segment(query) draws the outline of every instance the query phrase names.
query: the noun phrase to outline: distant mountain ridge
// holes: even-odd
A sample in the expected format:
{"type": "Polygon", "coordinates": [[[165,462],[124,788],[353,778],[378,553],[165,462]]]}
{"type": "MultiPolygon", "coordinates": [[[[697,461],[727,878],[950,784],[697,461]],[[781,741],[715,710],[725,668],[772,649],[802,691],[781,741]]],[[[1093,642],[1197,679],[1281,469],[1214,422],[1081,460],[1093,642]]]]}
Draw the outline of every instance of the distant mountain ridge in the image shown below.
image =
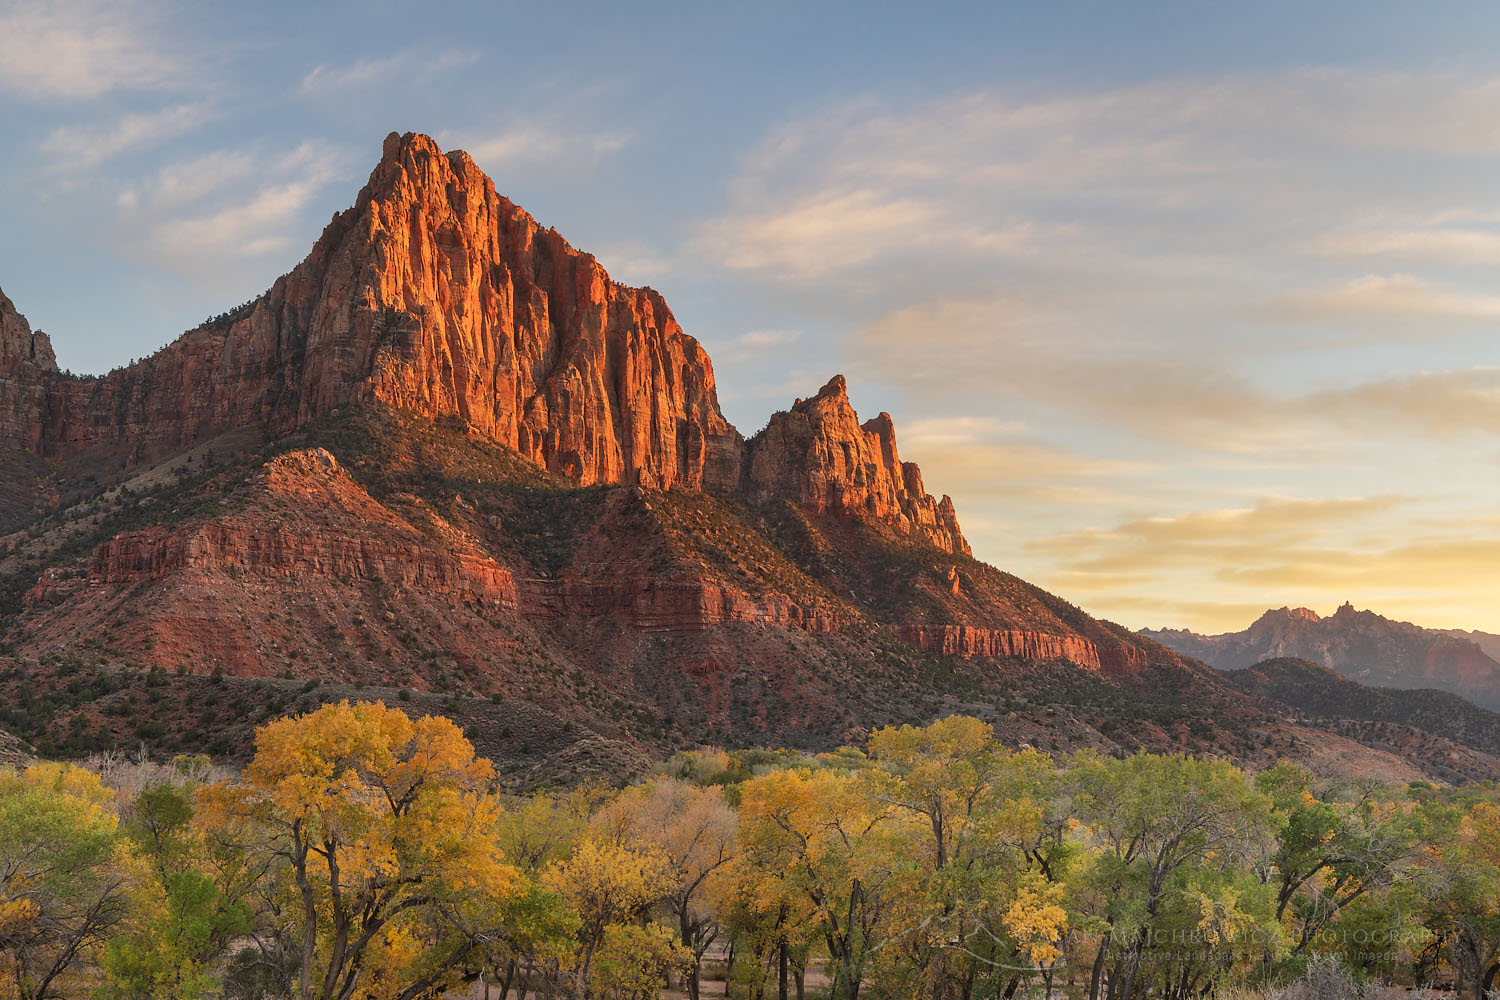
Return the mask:
{"type": "Polygon", "coordinates": [[[1272,658],[1308,659],[1361,684],[1399,689],[1434,688],[1463,696],[1487,708],[1500,709],[1500,663],[1481,643],[1481,639],[1495,649],[1500,638],[1480,633],[1426,629],[1407,622],[1395,621],[1345,602],[1332,616],[1322,617],[1310,609],[1285,607],[1269,610],[1245,630],[1209,636],[1182,629],[1141,630],[1141,634],[1220,669],[1239,670],[1272,658]]]}

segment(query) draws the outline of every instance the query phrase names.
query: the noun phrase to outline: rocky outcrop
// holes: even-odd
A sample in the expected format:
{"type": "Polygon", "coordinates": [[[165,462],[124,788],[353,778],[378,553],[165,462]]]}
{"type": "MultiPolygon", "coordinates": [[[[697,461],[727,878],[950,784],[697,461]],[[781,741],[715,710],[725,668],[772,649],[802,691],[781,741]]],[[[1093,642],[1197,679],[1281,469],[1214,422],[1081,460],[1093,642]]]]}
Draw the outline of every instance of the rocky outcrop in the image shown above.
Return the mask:
{"type": "Polygon", "coordinates": [[[7,444],[33,447],[41,436],[48,384],[57,371],[56,359],[48,336],[40,331],[33,332],[24,316],[17,312],[11,300],[0,290],[0,440],[7,444]]]}
{"type": "Polygon", "coordinates": [[[1101,668],[1100,652],[1094,643],[1078,635],[1055,635],[1030,630],[992,629],[959,625],[899,625],[892,628],[901,638],[924,651],[940,655],[964,658],[1014,658],[1039,661],[1063,659],[1095,669],[1101,668]]]}
{"type": "Polygon", "coordinates": [[[464,152],[444,153],[425,135],[392,135],[354,207],[335,217],[306,259],[255,302],[187,334],[149,358],[100,378],[31,377],[26,393],[0,399],[4,419],[28,425],[27,445],[51,456],[109,444],[170,451],[240,426],[258,422],[274,433],[285,432],[346,402],[374,399],[436,416],[455,416],[549,469],[584,483],[638,483],[653,487],[732,488],[738,475],[740,437],[719,412],[711,363],[700,345],[681,330],[659,293],[615,284],[592,256],[578,251],[497,192],[464,152]]]}
{"type": "Polygon", "coordinates": [[[40,330],[33,332],[24,316],[20,315],[9,298],[0,290],[0,371],[8,375],[21,370],[21,366],[27,366],[39,372],[57,372],[57,365],[55,355],[49,337],[40,330]]]}
{"type": "Polygon", "coordinates": [[[1118,640],[1098,644],[1099,666],[1103,672],[1118,680],[1126,680],[1139,677],[1151,664],[1150,656],[1142,648],[1118,640]]]}
{"type": "Polygon", "coordinates": [[[528,579],[520,584],[523,609],[528,616],[546,621],[617,616],[645,632],[700,632],[729,622],[789,626],[820,634],[835,631],[843,619],[834,609],[798,603],[781,594],[769,593],[757,596],[707,580],[671,581],[643,579],[606,582],[573,575],[566,579],[528,579]]]}
{"type": "Polygon", "coordinates": [[[790,497],[812,511],[883,520],[922,538],[946,552],[968,555],[970,550],[959,527],[950,497],[937,501],[925,492],[917,465],[899,460],[892,421],[886,412],[861,425],[847,395],[845,378],[836,375],[813,398],[797,401],[790,410],[774,414],[767,427],[745,445],[745,490],[756,496],[790,497]]]}
{"type": "Polygon", "coordinates": [[[11,767],[22,768],[27,766],[36,759],[30,747],[18,738],[6,731],[0,729],[0,767],[11,767]]]}
{"type": "Polygon", "coordinates": [[[312,577],[373,581],[430,594],[451,595],[463,600],[515,607],[517,594],[510,572],[491,559],[478,555],[393,543],[376,544],[361,538],[316,536],[238,524],[210,523],[174,531],[158,528],[118,536],[95,550],[89,576],[91,581],[111,585],[130,585],[163,579],[183,570],[213,571],[297,580],[312,577]]]}
{"type": "Polygon", "coordinates": [[[65,575],[46,571],[24,599],[33,606],[59,603],[81,587],[102,587],[114,591],[184,575],[222,574],[312,586],[314,580],[356,585],[372,582],[494,607],[516,608],[518,594],[511,571],[473,546],[460,532],[434,524],[425,538],[365,493],[326,450],[315,448],[281,454],[265,464],[260,473],[256,501],[243,512],[207,522],[155,527],[117,535],[95,548],[86,573],[65,575]]]}

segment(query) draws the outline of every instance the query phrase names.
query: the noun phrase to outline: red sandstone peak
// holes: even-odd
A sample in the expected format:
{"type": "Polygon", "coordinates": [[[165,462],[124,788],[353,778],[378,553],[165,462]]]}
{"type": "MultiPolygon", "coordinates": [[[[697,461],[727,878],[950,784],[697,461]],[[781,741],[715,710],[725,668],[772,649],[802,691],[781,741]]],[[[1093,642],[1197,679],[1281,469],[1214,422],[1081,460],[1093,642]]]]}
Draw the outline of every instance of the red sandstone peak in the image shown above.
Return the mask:
{"type": "Polygon", "coordinates": [[[7,444],[23,447],[34,447],[39,438],[48,398],[44,383],[57,369],[56,359],[48,336],[40,331],[32,331],[26,318],[19,313],[4,292],[0,290],[0,445],[7,444]]]}
{"type": "Polygon", "coordinates": [[[744,441],[719,410],[712,363],[699,343],[683,331],[657,291],[616,284],[592,255],[578,251],[504,196],[463,151],[444,152],[427,135],[392,133],[354,206],[334,217],[306,258],[255,301],[188,333],[142,362],[93,380],[57,377],[49,343],[0,298],[0,364],[27,369],[0,386],[0,427],[12,440],[43,456],[62,457],[96,450],[140,459],[163,457],[229,431],[251,426],[282,435],[347,403],[378,402],[432,417],[455,417],[535,463],[582,484],[623,483],[652,487],[785,493],[815,510],[879,520],[915,533],[948,552],[969,553],[950,501],[926,495],[918,467],[900,461],[889,414],[859,424],[842,375],[771,422],[755,455],[743,456],[744,441]]]}
{"type": "Polygon", "coordinates": [[[149,359],[100,379],[47,383],[45,405],[15,404],[10,412],[28,431],[19,438],[34,450],[55,456],[103,445],[168,453],[229,430],[253,424],[281,434],[346,402],[379,401],[436,417],[456,416],[546,468],[586,484],[608,482],[733,489],[739,474],[740,437],[719,412],[711,363],[698,342],[684,333],[657,292],[617,285],[591,255],[579,252],[496,191],[465,153],[444,154],[428,136],[388,136],[381,159],[353,207],[335,217],[305,260],[254,302],[225,318],[190,332],[149,359]]]}
{"type": "Polygon", "coordinates": [[[814,397],[796,402],[791,409],[773,415],[767,427],[747,444],[745,488],[761,496],[788,496],[815,512],[884,520],[923,538],[945,551],[969,555],[970,549],[962,534],[950,499],[935,500],[923,490],[920,471],[915,464],[900,462],[891,418],[885,412],[861,425],[848,397],[845,377],[836,374],[814,397]]]}

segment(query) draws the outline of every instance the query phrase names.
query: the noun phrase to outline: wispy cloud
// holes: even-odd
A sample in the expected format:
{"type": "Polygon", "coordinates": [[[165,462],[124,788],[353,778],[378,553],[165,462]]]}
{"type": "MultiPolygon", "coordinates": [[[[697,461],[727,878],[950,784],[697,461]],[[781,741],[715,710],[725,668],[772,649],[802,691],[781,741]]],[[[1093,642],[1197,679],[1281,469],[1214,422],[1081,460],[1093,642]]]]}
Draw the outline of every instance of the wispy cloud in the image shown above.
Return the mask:
{"type": "Polygon", "coordinates": [[[939,208],[918,198],[896,197],[867,187],[850,190],[826,190],[770,212],[742,215],[708,230],[704,243],[716,251],[728,267],[736,269],[771,269],[782,275],[811,278],[866,263],[882,253],[893,239],[909,242],[940,224],[939,208]]]}
{"type": "MultiPolygon", "coordinates": [[[[1500,238],[1466,217],[1437,222],[1455,192],[1405,182],[1405,159],[1463,160],[1500,155],[1500,132],[1475,124],[1500,119],[1500,80],[1485,76],[1308,70],[1281,74],[1191,78],[1026,100],[998,90],[959,94],[901,107],[870,99],[855,102],[782,125],[742,160],[722,213],[700,225],[695,250],[732,271],[805,284],[861,302],[874,290],[887,306],[897,305],[893,275],[919,276],[930,294],[986,283],[1049,287],[1076,303],[1150,291],[1152,283],[1176,282],[1179,295],[1189,274],[1209,270],[1221,286],[1215,304],[1225,307],[1224,292],[1253,299],[1251,261],[1264,265],[1300,246],[1331,262],[1380,256],[1493,260],[1500,252],[1500,238]],[[1403,216],[1423,224],[1370,225],[1371,215],[1403,216]]],[[[1369,271],[1368,261],[1342,281],[1355,282],[1369,271]]]]}
{"type": "Polygon", "coordinates": [[[1268,552],[1285,552],[1347,527],[1350,521],[1393,509],[1403,498],[1389,496],[1365,498],[1264,498],[1251,507],[1195,511],[1175,515],[1136,518],[1107,529],[1092,529],[1036,540],[1029,548],[1061,559],[1071,571],[1138,572],[1172,567],[1243,564],[1247,558],[1264,559],[1268,552]]]}
{"type": "Polygon", "coordinates": [[[1219,631],[1243,628],[1267,607],[1296,604],[1330,608],[1347,599],[1389,615],[1435,624],[1482,614],[1493,593],[1494,566],[1500,555],[1500,538],[1487,526],[1460,518],[1427,523],[1428,533],[1410,533],[1415,496],[1377,496],[1348,498],[1265,498],[1245,508],[1197,510],[1169,516],[1130,519],[1107,528],[1064,533],[1032,542],[1030,550],[1050,567],[1046,580],[1097,611],[1151,624],[1219,631]]]}
{"type": "MultiPolygon", "coordinates": [[[[1073,316],[1052,304],[1010,298],[945,300],[898,311],[866,327],[851,340],[863,370],[882,379],[899,381],[917,398],[953,404],[955,398],[984,399],[1005,413],[1042,407],[1053,414],[1129,430],[1146,440],[1231,454],[1271,453],[1296,460],[1323,460],[1339,440],[1334,432],[1356,431],[1363,438],[1403,443],[1424,435],[1500,434],[1500,368],[1478,366],[1359,379],[1337,370],[1327,372],[1321,384],[1295,389],[1281,382],[1266,383],[1241,370],[1226,338],[1180,349],[1113,334],[1106,319],[1084,310],[1073,316]]],[[[1358,284],[1325,299],[1299,300],[1297,317],[1313,309],[1349,316],[1373,312],[1385,323],[1415,316],[1466,320],[1500,318],[1500,298],[1454,295],[1434,286],[1397,279],[1358,284]]]]}
{"type": "Polygon", "coordinates": [[[120,210],[170,214],[229,186],[253,177],[258,159],[250,150],[237,149],[215,151],[183,161],[167,164],[148,176],[130,184],[116,196],[116,204],[120,210]]]}
{"type": "Polygon", "coordinates": [[[1225,566],[1218,573],[1226,581],[1290,593],[1350,591],[1369,587],[1372,582],[1400,581],[1401,590],[1433,597],[1440,595],[1487,595],[1493,586],[1495,565],[1500,564],[1500,537],[1433,537],[1370,551],[1354,550],[1341,546],[1273,551],[1255,563],[1225,566]]]}
{"type": "Polygon", "coordinates": [[[748,331],[734,338],[722,354],[723,359],[731,363],[741,364],[765,359],[767,355],[772,355],[785,351],[800,340],[801,334],[795,331],[766,329],[748,331]]]}
{"type": "Polygon", "coordinates": [[[410,48],[381,58],[362,59],[341,68],[319,63],[303,77],[298,89],[305,95],[318,95],[351,88],[362,88],[380,84],[408,86],[414,79],[423,80],[474,64],[480,57],[479,52],[448,50],[433,54],[417,48],[410,48]]]}
{"type": "Polygon", "coordinates": [[[1471,368],[1415,373],[1314,393],[1295,402],[1301,414],[1339,421],[1349,430],[1365,435],[1375,431],[1387,438],[1404,433],[1418,438],[1441,439],[1475,435],[1490,436],[1500,435],[1500,367],[1479,366],[1471,368]]]}
{"type": "Polygon", "coordinates": [[[63,100],[96,98],[115,90],[146,90],[160,88],[179,80],[185,65],[179,54],[161,42],[164,19],[153,8],[138,0],[10,0],[0,7],[0,88],[30,97],[63,100]]]}
{"type": "Polygon", "coordinates": [[[172,105],[153,112],[128,114],[105,124],[61,126],[54,128],[42,142],[41,150],[55,160],[59,167],[69,170],[88,170],[113,157],[126,152],[153,147],[193,131],[213,117],[213,107],[205,101],[172,105]]]}
{"type": "Polygon", "coordinates": [[[966,415],[965,416],[917,419],[902,424],[902,438],[905,443],[922,447],[942,447],[980,444],[1024,433],[1028,428],[1024,422],[1015,420],[1002,420],[988,416],[966,415]]]}
{"type": "Polygon", "coordinates": [[[1356,323],[1366,329],[1375,324],[1421,319],[1494,321],[1500,318],[1500,295],[1461,292],[1433,281],[1402,273],[1363,275],[1331,290],[1310,290],[1285,295],[1259,310],[1263,318],[1356,323]]]}
{"type": "Polygon", "coordinates": [[[1419,262],[1495,264],[1500,261],[1500,231],[1478,228],[1464,228],[1449,226],[1432,226],[1424,228],[1366,228],[1323,234],[1312,241],[1308,247],[1312,252],[1329,257],[1386,257],[1419,262]]]}
{"type": "Polygon", "coordinates": [[[122,232],[132,232],[134,246],[155,258],[160,266],[195,280],[217,282],[248,261],[267,260],[280,266],[304,250],[307,209],[327,186],[349,175],[352,158],[347,150],[318,142],[306,142],[286,154],[270,154],[250,149],[222,150],[169,166],[123,190],[116,200],[122,232]]]}

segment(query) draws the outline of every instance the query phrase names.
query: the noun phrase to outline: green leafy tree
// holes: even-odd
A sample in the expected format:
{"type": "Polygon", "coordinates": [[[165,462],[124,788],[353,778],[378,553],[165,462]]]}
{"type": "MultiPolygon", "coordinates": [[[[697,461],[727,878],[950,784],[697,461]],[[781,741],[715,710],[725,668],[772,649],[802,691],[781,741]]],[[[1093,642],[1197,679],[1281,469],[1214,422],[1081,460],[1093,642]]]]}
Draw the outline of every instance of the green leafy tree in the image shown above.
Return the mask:
{"type": "Polygon", "coordinates": [[[911,867],[901,873],[910,884],[893,906],[883,956],[885,990],[900,995],[949,1000],[1008,984],[1013,991],[1026,968],[1048,970],[1061,956],[1060,945],[1067,931],[1067,912],[1060,904],[1063,890],[1033,865],[1032,851],[1041,843],[1043,818],[1042,797],[1054,769],[1051,760],[1037,753],[1012,754],[998,743],[990,726],[974,718],[950,717],[924,727],[908,726],[878,730],[870,738],[870,757],[876,766],[863,774],[870,795],[907,821],[899,827],[911,867]],[[901,977],[891,965],[911,971],[901,977]]]}
{"type": "Polygon", "coordinates": [[[1430,841],[1429,924],[1438,939],[1446,942],[1450,962],[1472,1000],[1486,1000],[1500,976],[1500,809],[1490,802],[1480,802],[1472,806],[1456,825],[1449,825],[1447,835],[1430,841]]]}
{"type": "Polygon", "coordinates": [[[915,871],[909,857],[903,855],[890,807],[871,797],[856,777],[838,772],[792,769],[759,776],[742,785],[740,812],[741,847],[748,871],[757,876],[750,883],[761,912],[807,906],[829,957],[833,996],[839,1000],[858,1000],[870,960],[883,941],[884,921],[898,893],[898,875],[915,871]]]}
{"type": "Polygon", "coordinates": [[[223,983],[216,969],[231,940],[249,930],[249,909],[239,898],[255,874],[245,870],[242,857],[228,858],[193,827],[192,784],[158,783],[144,789],[126,811],[125,830],[150,870],[132,893],[131,917],[106,947],[103,964],[106,974],[103,996],[117,1000],[190,1000],[217,995],[223,983]]]}
{"type": "Polygon", "coordinates": [[[79,968],[93,959],[112,931],[125,919],[132,886],[141,873],[117,822],[113,794],[94,773],[67,764],[37,763],[22,771],[0,768],[0,949],[7,966],[0,974],[0,995],[32,1000],[73,997],[83,988],[75,978],[79,968]]]}
{"type": "Polygon", "coordinates": [[[1256,787],[1270,796],[1281,820],[1269,868],[1276,890],[1276,919],[1289,929],[1292,939],[1291,955],[1299,956],[1351,905],[1385,889],[1411,873],[1418,841],[1406,810],[1377,796],[1371,786],[1341,801],[1333,789],[1321,792],[1312,774],[1298,765],[1282,762],[1255,777],[1256,787]]]}
{"type": "Polygon", "coordinates": [[[1154,978],[1160,992],[1170,992],[1182,970],[1167,959],[1184,952],[1174,932],[1182,927],[1184,902],[1206,890],[1200,869],[1226,871],[1246,865],[1253,845],[1263,842],[1273,815],[1271,800],[1253,787],[1247,775],[1227,762],[1141,754],[1117,761],[1086,752],[1073,758],[1067,770],[1075,812],[1088,831],[1096,856],[1090,874],[1099,914],[1109,927],[1099,938],[1088,989],[1091,1000],[1097,1000],[1107,981],[1110,1000],[1134,1000],[1148,991],[1148,978],[1154,978]],[[1166,958],[1150,955],[1159,943],[1166,958]]]}

